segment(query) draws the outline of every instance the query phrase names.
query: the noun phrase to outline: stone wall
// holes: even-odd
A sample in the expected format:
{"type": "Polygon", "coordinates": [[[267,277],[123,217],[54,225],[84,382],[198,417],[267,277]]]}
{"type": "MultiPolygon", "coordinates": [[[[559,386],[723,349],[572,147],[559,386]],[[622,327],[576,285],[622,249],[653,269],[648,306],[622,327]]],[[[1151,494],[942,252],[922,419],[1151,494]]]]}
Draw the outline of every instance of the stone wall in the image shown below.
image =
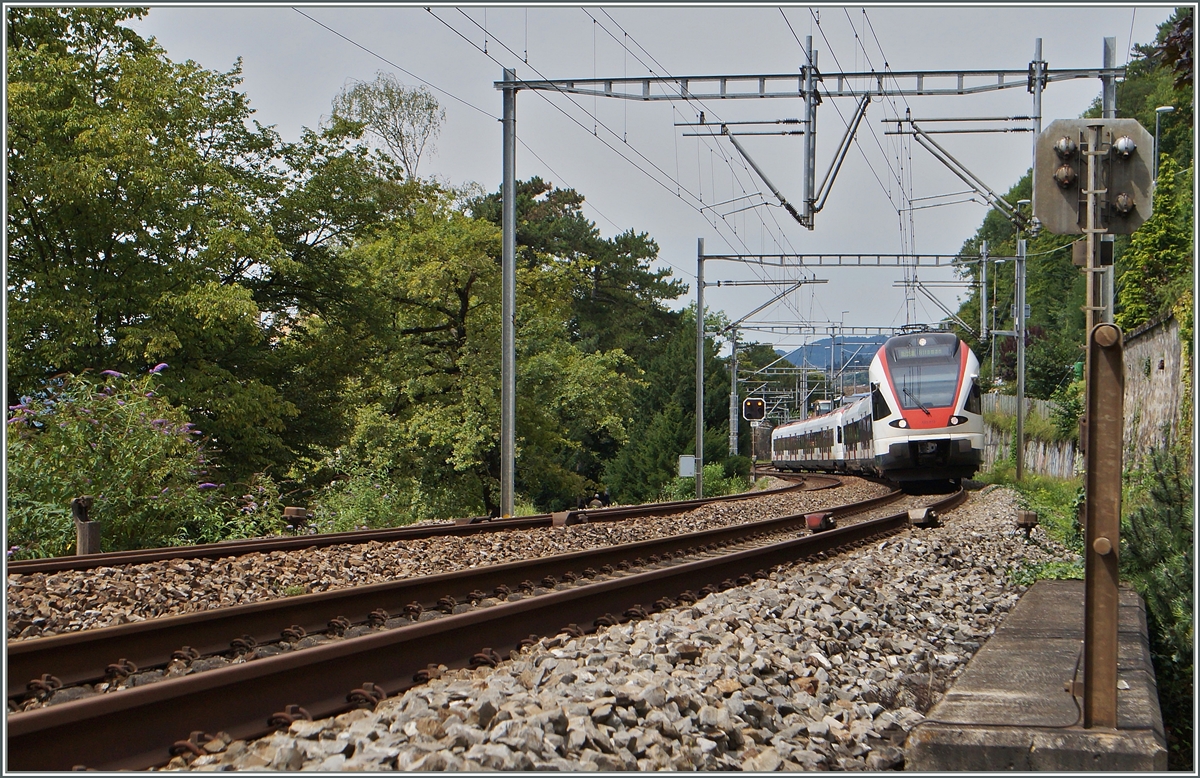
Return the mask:
{"type": "Polygon", "coordinates": [[[1142,326],[1126,334],[1124,338],[1125,387],[1124,404],[1124,458],[1127,466],[1144,458],[1150,448],[1162,446],[1170,432],[1180,426],[1184,389],[1182,382],[1183,355],[1178,322],[1172,317],[1142,326]]]}
{"type": "MultiPolygon", "coordinates": [[[[1027,433],[1024,454],[1024,467],[1026,472],[1061,478],[1071,478],[1082,473],[1082,455],[1073,442],[1047,442],[1031,439],[1027,433]]],[[[1013,434],[985,423],[983,471],[990,471],[998,460],[1009,458],[1011,454],[1013,434]]],[[[1016,416],[1017,404],[1016,397],[992,392],[983,394],[983,408],[986,413],[998,413],[1011,416],[1016,416]]],[[[1052,401],[1026,398],[1026,417],[1036,415],[1050,419],[1054,405],[1052,401]]]]}
{"type": "MultiPolygon", "coordinates": [[[[1082,472],[1081,456],[1072,442],[1047,442],[1026,438],[1024,454],[1024,467],[1026,472],[1066,479],[1074,477],[1082,472]]],[[[1013,434],[985,424],[984,429],[984,454],[983,471],[990,471],[998,460],[1003,460],[1011,456],[1013,434]]]]}

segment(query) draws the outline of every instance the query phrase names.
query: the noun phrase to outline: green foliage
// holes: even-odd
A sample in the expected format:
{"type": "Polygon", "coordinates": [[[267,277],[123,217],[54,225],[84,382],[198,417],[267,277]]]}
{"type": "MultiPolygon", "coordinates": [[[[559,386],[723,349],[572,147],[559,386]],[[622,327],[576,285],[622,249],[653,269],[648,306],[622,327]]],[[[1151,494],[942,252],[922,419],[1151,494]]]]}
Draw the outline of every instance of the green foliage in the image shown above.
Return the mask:
{"type": "Polygon", "coordinates": [[[1039,580],[1082,580],[1084,576],[1084,567],[1082,559],[1077,560],[1044,562],[1032,564],[1022,564],[1008,571],[1008,576],[1013,585],[1027,587],[1039,580]]]}
{"type": "Polygon", "coordinates": [[[223,495],[221,485],[207,480],[210,464],[206,448],[187,416],[157,392],[157,375],[128,378],[109,370],[101,377],[62,375],[10,408],[7,455],[8,491],[7,535],[10,546],[20,546],[16,558],[64,555],[74,549],[74,526],[68,506],[71,499],[86,494],[95,497],[89,517],[101,523],[102,549],[108,551],[160,546],[182,541],[262,534],[279,528],[281,509],[273,484],[259,478],[238,502],[223,495]]]}
{"type": "MultiPolygon", "coordinates": [[[[373,313],[355,348],[364,355],[359,374],[346,380],[345,396],[350,403],[349,434],[330,464],[351,480],[316,498],[320,503],[342,505],[364,523],[380,522],[368,489],[355,486],[361,478],[388,485],[395,521],[499,512],[499,322],[500,316],[499,231],[486,220],[470,218],[455,206],[462,194],[429,186],[414,194],[407,210],[339,254],[362,308],[373,313]]],[[[571,274],[569,268],[543,263],[518,269],[517,353],[518,491],[546,510],[573,506],[582,495],[601,488],[577,467],[595,441],[611,441],[615,447],[626,441],[637,369],[621,350],[584,351],[569,333],[571,274]]]]}
{"type": "MultiPolygon", "coordinates": [[[[1036,413],[1026,413],[1024,419],[1023,430],[1027,439],[1038,440],[1046,442],[1054,442],[1069,441],[1074,439],[1069,428],[1060,427],[1058,422],[1052,419],[1048,420],[1036,413]]],[[[985,423],[1011,435],[1015,435],[1016,427],[1016,415],[994,412],[989,412],[984,414],[985,423]]]]}
{"type": "MultiPolygon", "coordinates": [[[[1019,507],[1037,512],[1039,525],[1051,539],[1079,555],[1083,549],[1083,538],[1078,521],[1081,494],[1083,490],[1082,479],[1061,479],[1027,473],[1021,481],[1015,481],[1015,464],[1010,460],[1001,462],[988,473],[978,475],[977,480],[1011,487],[1018,492],[1019,507]]],[[[1022,563],[1008,568],[1007,575],[1014,585],[1028,586],[1041,579],[1081,579],[1084,573],[1082,556],[1039,563],[1022,563]]],[[[1037,543],[1036,537],[1028,542],[1037,543]]]]}
{"type": "MultiPolygon", "coordinates": [[[[679,455],[695,453],[695,316],[693,307],[683,311],[680,324],[665,339],[660,353],[644,364],[645,379],[635,392],[635,411],[628,444],[609,461],[604,471],[604,481],[617,501],[628,504],[651,500],[675,477],[679,455]]],[[[708,463],[722,463],[728,456],[728,425],[729,377],[726,362],[717,358],[718,343],[712,339],[706,339],[705,367],[704,444],[703,460],[708,463]]],[[[715,329],[724,325],[719,318],[709,316],[708,328],[715,329]]]]}
{"type": "MultiPolygon", "coordinates": [[[[727,474],[725,465],[721,463],[704,464],[703,473],[703,489],[705,497],[723,496],[745,492],[750,488],[750,480],[744,476],[727,474]]],[[[659,496],[659,501],[675,501],[695,498],[695,477],[676,477],[665,485],[659,496]]]]}
{"type": "Polygon", "coordinates": [[[335,117],[360,124],[387,149],[390,154],[401,166],[408,178],[415,178],[421,157],[427,148],[431,152],[435,150],[431,143],[438,135],[446,114],[432,94],[423,87],[410,88],[402,84],[394,74],[379,71],[372,82],[358,82],[343,89],[333,100],[333,113],[335,117]]]}
{"type": "Polygon", "coordinates": [[[1144,597],[1156,623],[1159,645],[1176,661],[1191,654],[1193,643],[1193,619],[1192,608],[1194,535],[1192,501],[1192,481],[1180,454],[1168,449],[1159,449],[1151,452],[1146,464],[1146,471],[1134,474],[1134,499],[1125,514],[1122,529],[1122,571],[1144,597]]]}
{"type": "Polygon", "coordinates": [[[1192,170],[1181,172],[1177,164],[1168,156],[1162,160],[1154,196],[1154,213],[1132,237],[1129,250],[1124,255],[1126,269],[1121,278],[1122,285],[1118,296],[1120,311],[1116,316],[1116,323],[1127,331],[1158,317],[1172,313],[1178,305],[1191,306],[1193,243],[1193,228],[1191,198],[1192,170]]]}
{"type": "Polygon", "coordinates": [[[413,521],[407,513],[405,502],[398,494],[398,485],[384,474],[360,470],[341,480],[335,481],[315,495],[311,504],[309,526],[321,533],[343,532],[366,528],[377,528],[402,525],[413,521]]]}
{"type": "Polygon", "coordinates": [[[1169,445],[1151,452],[1144,468],[1131,474],[1129,494],[1121,526],[1121,568],[1123,577],[1128,580],[1145,600],[1161,708],[1167,729],[1171,769],[1190,769],[1192,762],[1191,744],[1194,730],[1194,543],[1193,474],[1189,471],[1190,451],[1169,445]]]}
{"type": "Polygon", "coordinates": [[[1070,383],[1057,390],[1050,398],[1054,402],[1050,420],[1054,428],[1057,439],[1078,442],[1079,436],[1079,422],[1084,412],[1085,394],[1085,380],[1078,380],[1070,383]]]}
{"type": "Polygon", "coordinates": [[[11,10],[8,55],[8,370],[10,403],[56,373],[111,367],[129,372],[166,360],[175,368],[162,382],[162,391],[206,429],[234,475],[245,476],[281,455],[278,433],[294,410],[261,375],[270,359],[252,296],[240,282],[262,275],[279,257],[280,245],[264,217],[263,206],[279,188],[271,162],[279,142],[273,130],[252,123],[246,97],[238,91],[240,64],[224,74],[170,61],[159,47],[116,23],[141,12],[93,8],[24,8],[11,10]]]}

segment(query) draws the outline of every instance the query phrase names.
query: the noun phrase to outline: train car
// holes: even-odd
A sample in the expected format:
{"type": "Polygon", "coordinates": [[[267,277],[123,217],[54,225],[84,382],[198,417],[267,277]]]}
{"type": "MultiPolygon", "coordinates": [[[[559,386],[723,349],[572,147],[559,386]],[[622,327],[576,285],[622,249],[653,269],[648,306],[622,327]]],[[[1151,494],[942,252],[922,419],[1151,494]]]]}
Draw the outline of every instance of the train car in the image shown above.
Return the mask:
{"type": "Polygon", "coordinates": [[[869,368],[871,395],[855,399],[825,414],[779,426],[772,432],[772,461],[777,469],[827,471],[878,475],[900,482],[960,481],[973,475],[982,463],[983,431],[977,357],[955,334],[927,332],[890,338],[877,352],[869,368]]]}

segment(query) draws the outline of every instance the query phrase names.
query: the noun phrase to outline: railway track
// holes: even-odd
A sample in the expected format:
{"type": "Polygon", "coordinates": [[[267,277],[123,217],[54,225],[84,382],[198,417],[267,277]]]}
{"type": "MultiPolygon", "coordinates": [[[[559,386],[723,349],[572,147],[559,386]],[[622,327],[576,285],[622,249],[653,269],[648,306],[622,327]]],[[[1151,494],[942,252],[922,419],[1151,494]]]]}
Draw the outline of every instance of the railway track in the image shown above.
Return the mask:
{"type": "MultiPolygon", "coordinates": [[[[328,629],[330,619],[369,629],[356,638],[327,640],[304,650],[290,650],[213,670],[10,715],[7,725],[10,769],[69,769],[80,764],[103,769],[138,769],[164,763],[172,754],[166,746],[174,742],[176,751],[201,749],[204,734],[223,731],[236,738],[258,737],[296,717],[326,717],[400,693],[444,667],[495,663],[525,639],[622,621],[766,575],[771,568],[907,528],[907,511],[812,535],[793,536],[806,522],[803,514],[689,535],[420,579],[28,641],[12,646],[9,652],[9,678],[45,677],[51,666],[71,678],[95,678],[101,663],[143,655],[150,666],[178,650],[184,638],[197,650],[202,633],[212,648],[230,652],[229,636],[245,628],[262,637],[241,638],[241,648],[280,646],[280,630],[291,630],[286,640],[328,629]],[[484,608],[450,604],[453,591],[482,594],[484,586],[535,589],[539,580],[546,585],[538,596],[515,595],[484,608]],[[394,618],[382,610],[402,608],[410,597],[419,608],[394,618]],[[420,617],[429,602],[451,612],[439,617],[420,617]],[[346,612],[364,620],[355,625],[346,612]],[[596,567],[610,572],[593,576],[596,567]]],[[[842,517],[871,506],[856,503],[832,511],[842,517]]],[[[934,505],[942,510],[964,499],[961,492],[934,505]]]]}
{"type": "Polygon", "coordinates": [[[650,515],[668,516],[689,511],[706,504],[738,501],[793,491],[835,488],[842,482],[832,476],[787,474],[771,471],[763,473],[785,480],[796,480],[794,484],[774,489],[742,493],[728,496],[641,505],[577,510],[503,519],[483,517],[458,520],[452,524],[433,524],[310,535],[265,538],[188,546],[180,546],[8,562],[7,574],[55,573],[65,571],[140,564],[168,560],[217,559],[250,554],[376,542],[394,542],[426,538],[471,535],[490,532],[545,528],[561,524],[615,521],[650,515]]]}

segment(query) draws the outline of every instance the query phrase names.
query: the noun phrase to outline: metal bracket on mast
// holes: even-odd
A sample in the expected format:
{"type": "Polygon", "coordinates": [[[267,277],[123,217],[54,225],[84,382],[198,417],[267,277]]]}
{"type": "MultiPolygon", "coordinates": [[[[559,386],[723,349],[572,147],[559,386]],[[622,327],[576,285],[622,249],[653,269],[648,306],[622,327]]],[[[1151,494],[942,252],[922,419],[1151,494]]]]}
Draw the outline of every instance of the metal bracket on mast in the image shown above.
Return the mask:
{"type": "Polygon", "coordinates": [[[911,126],[911,133],[917,142],[941,162],[965,183],[981,196],[993,207],[1000,212],[1020,230],[1028,227],[1028,220],[1018,209],[996,193],[940,145],[926,132],[919,127],[909,114],[901,121],[911,126]]]}
{"type": "MultiPolygon", "coordinates": [[[[721,124],[721,134],[727,137],[738,152],[742,155],[787,211],[802,225],[812,228],[815,214],[822,210],[832,188],[832,184],[836,177],[870,103],[870,95],[863,95],[851,120],[820,186],[806,205],[806,214],[799,213],[772,183],[725,124],[721,124]]],[[[809,165],[815,168],[815,160],[809,159],[809,165]]]]}

